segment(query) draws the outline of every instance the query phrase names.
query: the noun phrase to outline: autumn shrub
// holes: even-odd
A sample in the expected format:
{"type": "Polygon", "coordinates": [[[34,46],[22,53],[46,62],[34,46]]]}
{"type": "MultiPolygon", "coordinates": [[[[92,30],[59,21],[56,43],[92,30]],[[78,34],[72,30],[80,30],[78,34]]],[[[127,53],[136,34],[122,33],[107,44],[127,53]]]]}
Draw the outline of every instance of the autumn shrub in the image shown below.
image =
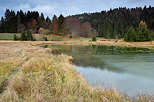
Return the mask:
{"type": "Polygon", "coordinates": [[[38,31],[39,34],[44,34],[46,30],[44,28],[40,28],[38,31]]]}

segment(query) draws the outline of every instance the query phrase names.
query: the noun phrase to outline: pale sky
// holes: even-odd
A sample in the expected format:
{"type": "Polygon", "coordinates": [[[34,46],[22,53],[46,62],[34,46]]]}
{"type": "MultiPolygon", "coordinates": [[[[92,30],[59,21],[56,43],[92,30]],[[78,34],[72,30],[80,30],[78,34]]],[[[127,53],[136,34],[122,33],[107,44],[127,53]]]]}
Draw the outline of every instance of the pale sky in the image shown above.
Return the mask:
{"type": "Polygon", "coordinates": [[[65,16],[77,14],[85,13],[99,12],[105,10],[109,10],[110,8],[115,9],[113,8],[124,7],[130,8],[139,7],[144,7],[144,5],[150,6],[148,5],[154,6],[154,0],[0,0],[0,16],[3,16],[6,9],[11,9],[17,11],[21,10],[26,11],[30,10],[31,11],[38,11],[44,13],[45,17],[46,16],[52,17],[55,13],[58,17],[61,13],[62,14],[65,16]]]}

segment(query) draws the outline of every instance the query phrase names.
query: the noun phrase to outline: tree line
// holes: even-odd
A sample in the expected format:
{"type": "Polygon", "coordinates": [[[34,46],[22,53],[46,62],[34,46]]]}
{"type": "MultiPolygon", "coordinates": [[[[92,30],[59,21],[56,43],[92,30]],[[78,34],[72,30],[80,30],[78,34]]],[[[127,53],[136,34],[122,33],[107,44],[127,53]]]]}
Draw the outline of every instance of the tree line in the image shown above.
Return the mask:
{"type": "Polygon", "coordinates": [[[25,30],[28,29],[29,29],[34,33],[36,33],[40,27],[47,29],[50,29],[51,21],[49,17],[44,17],[43,13],[42,12],[40,16],[38,12],[39,11],[30,11],[24,12],[21,10],[16,12],[12,10],[6,9],[6,11],[4,15],[4,17],[1,17],[0,24],[0,33],[20,33],[25,30]]]}
{"type": "Polygon", "coordinates": [[[1,17],[0,24],[0,33],[21,33],[27,30],[31,31],[33,33],[53,34],[58,35],[62,35],[67,34],[71,36],[78,36],[89,37],[93,35],[94,30],[89,22],[80,23],[77,19],[68,17],[65,17],[61,14],[58,18],[55,14],[52,19],[52,20],[48,17],[45,18],[43,14],[44,13],[39,14],[38,11],[30,11],[24,12],[21,10],[16,12],[12,10],[6,9],[6,11],[4,15],[4,17],[1,17]]]}
{"type": "MultiPolygon", "coordinates": [[[[39,14],[38,11],[30,11],[24,12],[21,10],[16,12],[8,9],[7,8],[3,18],[2,16],[0,22],[0,33],[20,33],[26,30],[30,30],[33,33],[45,34],[66,35],[70,35],[70,37],[79,36],[86,37],[90,37],[96,35],[99,37],[110,38],[125,38],[128,34],[127,30],[128,31],[130,31],[130,28],[133,28],[136,34],[135,36],[138,36],[141,31],[138,26],[141,22],[146,24],[145,31],[147,30],[149,36],[153,36],[154,39],[154,7],[149,6],[149,7],[144,6],[146,7],[142,8],[140,7],[134,8],[125,8],[127,7],[121,8],[111,9],[108,11],[104,11],[92,13],[87,13],[65,17],[62,14],[59,16],[54,15],[51,20],[49,17],[44,17],[43,13],[39,14]]],[[[145,24],[140,24],[143,25],[145,24]]]]}
{"type": "Polygon", "coordinates": [[[132,27],[129,28],[125,36],[124,40],[128,42],[140,42],[151,41],[152,40],[149,34],[149,32],[147,28],[147,24],[143,21],[142,20],[139,24],[138,29],[136,30],[132,27]]]}
{"type": "Polygon", "coordinates": [[[77,19],[81,22],[89,22],[92,26],[97,32],[97,34],[99,37],[112,38],[124,38],[129,28],[132,27],[136,30],[138,29],[138,24],[142,21],[146,22],[147,26],[147,29],[149,29],[150,34],[154,36],[154,7],[149,6],[149,7],[144,6],[146,7],[142,8],[140,7],[132,8],[127,8],[125,7],[121,8],[111,9],[108,11],[104,11],[92,13],[87,13],[76,15],[71,16],[69,17],[73,17],[77,19]]]}

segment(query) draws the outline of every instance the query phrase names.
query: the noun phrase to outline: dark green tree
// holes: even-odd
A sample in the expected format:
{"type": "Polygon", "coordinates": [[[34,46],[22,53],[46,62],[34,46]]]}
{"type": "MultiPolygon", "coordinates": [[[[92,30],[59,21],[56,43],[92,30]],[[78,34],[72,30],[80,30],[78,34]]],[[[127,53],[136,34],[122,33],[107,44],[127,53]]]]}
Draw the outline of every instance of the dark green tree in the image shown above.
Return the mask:
{"type": "Polygon", "coordinates": [[[142,28],[139,32],[137,37],[137,41],[141,42],[150,41],[151,41],[149,34],[149,32],[147,28],[146,27],[142,28]]]}
{"type": "Polygon", "coordinates": [[[6,9],[5,16],[5,33],[10,33],[10,25],[11,27],[10,20],[10,10],[8,9],[6,9]]]}
{"type": "Polygon", "coordinates": [[[140,21],[138,28],[138,30],[137,41],[142,42],[146,41],[150,41],[151,40],[150,35],[148,30],[147,25],[145,21],[140,21]]]}
{"type": "Polygon", "coordinates": [[[127,32],[126,37],[125,35],[124,41],[131,42],[135,42],[136,40],[136,33],[133,27],[130,27],[127,32]]]}
{"type": "Polygon", "coordinates": [[[21,34],[21,40],[23,41],[27,41],[27,38],[26,31],[23,31],[21,34]]]}
{"type": "Polygon", "coordinates": [[[97,41],[96,36],[93,36],[92,39],[92,41],[97,41]]]}
{"type": "Polygon", "coordinates": [[[16,34],[14,34],[14,41],[17,41],[18,40],[16,34]]]}
{"type": "Polygon", "coordinates": [[[28,42],[29,41],[33,41],[33,37],[31,31],[29,30],[26,31],[27,37],[28,42]]]}
{"type": "Polygon", "coordinates": [[[11,11],[8,9],[6,9],[5,16],[5,32],[8,33],[16,33],[17,31],[17,21],[15,12],[11,10],[11,11]]]}
{"type": "Polygon", "coordinates": [[[0,33],[4,33],[5,31],[5,22],[3,17],[2,16],[0,23],[0,33]]]}
{"type": "Polygon", "coordinates": [[[58,18],[58,29],[59,33],[63,33],[64,28],[64,24],[65,20],[64,16],[61,14],[58,18]]]}

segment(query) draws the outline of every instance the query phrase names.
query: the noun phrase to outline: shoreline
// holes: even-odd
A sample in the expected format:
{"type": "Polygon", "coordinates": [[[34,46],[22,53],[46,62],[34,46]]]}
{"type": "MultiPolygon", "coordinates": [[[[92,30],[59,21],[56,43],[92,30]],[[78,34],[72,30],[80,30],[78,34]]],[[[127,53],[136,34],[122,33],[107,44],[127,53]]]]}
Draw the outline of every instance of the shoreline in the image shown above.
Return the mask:
{"type": "MultiPolygon", "coordinates": [[[[62,42],[36,42],[6,41],[0,41],[0,55],[1,53],[0,60],[0,70],[5,73],[1,74],[3,75],[0,74],[3,78],[1,88],[2,86],[3,91],[0,95],[0,101],[4,102],[5,101],[22,102],[22,101],[26,102],[51,101],[55,100],[56,101],[60,101],[77,102],[75,101],[84,102],[95,102],[93,101],[102,102],[133,102],[131,101],[137,102],[141,101],[148,102],[153,100],[154,98],[153,96],[150,97],[142,94],[136,97],[136,99],[133,99],[124,94],[121,93],[113,89],[105,90],[102,87],[101,89],[92,87],[76,70],[70,62],[71,58],[70,56],[64,55],[53,55],[50,53],[52,49],[39,47],[36,45],[43,44],[73,44],[76,42],[68,42],[70,43],[62,42]],[[7,82],[8,83],[4,86],[3,87],[3,80],[7,82]]],[[[85,43],[88,44],[96,44],[96,42],[92,43],[85,43]]],[[[83,42],[78,43],[77,41],[76,44],[82,44],[83,42]]],[[[1,80],[0,83],[1,84],[1,80]]]]}
{"type": "Polygon", "coordinates": [[[146,42],[127,42],[121,41],[117,42],[113,41],[99,41],[95,42],[89,41],[11,41],[1,40],[0,43],[20,43],[18,42],[27,43],[32,43],[32,45],[43,45],[48,44],[63,45],[97,45],[112,46],[116,46],[131,47],[136,47],[145,48],[154,49],[154,41],[146,42]]]}

